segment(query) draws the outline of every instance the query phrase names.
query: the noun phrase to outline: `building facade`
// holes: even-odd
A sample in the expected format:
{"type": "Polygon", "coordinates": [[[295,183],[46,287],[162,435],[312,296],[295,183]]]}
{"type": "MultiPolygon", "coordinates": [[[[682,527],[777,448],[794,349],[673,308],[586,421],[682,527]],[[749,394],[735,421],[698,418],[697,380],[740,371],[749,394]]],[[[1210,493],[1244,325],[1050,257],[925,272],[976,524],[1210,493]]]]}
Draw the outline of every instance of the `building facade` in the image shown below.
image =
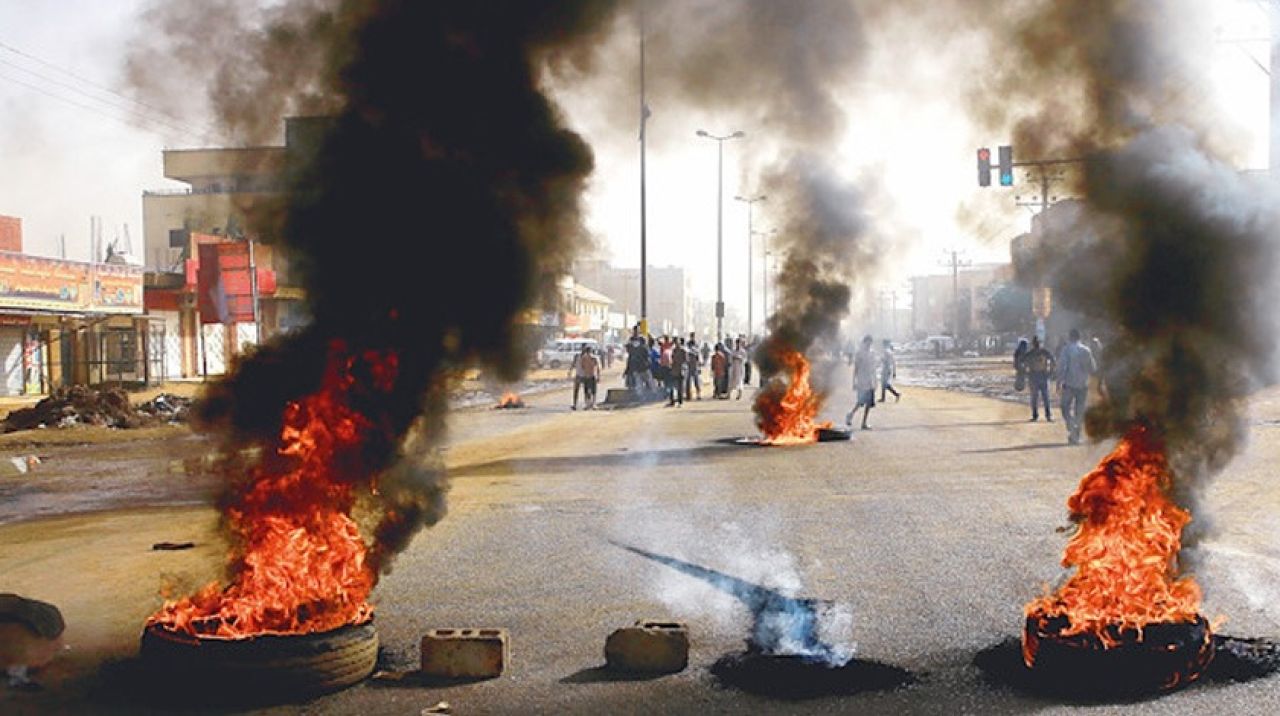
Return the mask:
{"type": "Polygon", "coordinates": [[[7,248],[0,251],[0,396],[44,394],[59,386],[80,385],[156,383],[164,378],[159,355],[165,340],[164,328],[143,316],[143,268],[118,262],[90,263],[33,256],[22,253],[21,222],[9,217],[0,217],[0,239],[7,248]]]}
{"type": "MultiPolygon", "coordinates": [[[[647,272],[647,300],[649,331],[654,335],[683,333],[694,329],[694,306],[689,280],[683,267],[650,267],[647,272]]],[[[612,312],[623,315],[640,316],[640,269],[612,267],[606,260],[591,259],[574,262],[573,275],[576,282],[588,286],[612,299],[612,312]]]]}
{"type": "Polygon", "coordinates": [[[189,185],[185,189],[144,192],[143,199],[147,313],[162,321],[171,337],[165,361],[169,373],[187,378],[224,373],[244,347],[269,339],[272,334],[298,327],[307,321],[301,289],[293,284],[285,256],[272,248],[273,224],[287,199],[287,171],[302,154],[311,150],[327,123],[323,118],[287,118],[284,146],[166,150],[163,157],[165,177],[189,185]],[[222,290],[221,300],[249,301],[247,313],[214,310],[216,290],[222,290]],[[245,288],[238,297],[225,293],[229,281],[245,288]]]}
{"type": "Polygon", "coordinates": [[[911,293],[910,327],[912,336],[918,340],[931,335],[945,335],[960,337],[991,332],[991,328],[987,313],[988,301],[996,289],[1013,279],[1012,264],[992,263],[963,267],[954,274],[917,276],[910,279],[911,293]]]}

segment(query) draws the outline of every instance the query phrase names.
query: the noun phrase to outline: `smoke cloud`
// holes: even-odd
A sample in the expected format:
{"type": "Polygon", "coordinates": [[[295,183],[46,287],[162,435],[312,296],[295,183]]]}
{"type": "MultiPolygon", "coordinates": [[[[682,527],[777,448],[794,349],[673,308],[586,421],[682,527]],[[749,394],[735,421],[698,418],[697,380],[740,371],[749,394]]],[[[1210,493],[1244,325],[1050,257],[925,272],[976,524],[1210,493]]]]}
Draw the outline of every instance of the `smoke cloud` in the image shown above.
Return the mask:
{"type": "Polygon", "coordinates": [[[325,118],[298,123],[302,151],[291,151],[286,205],[248,228],[264,239],[284,247],[307,295],[312,320],[308,326],[257,350],[208,391],[200,415],[203,425],[227,437],[231,455],[277,453],[286,406],[317,391],[334,361],[344,365],[345,400],[369,427],[367,438],[343,470],[362,481],[377,516],[372,565],[382,570],[418,529],[443,515],[444,476],[433,467],[427,451],[444,430],[444,382],[455,370],[480,363],[514,379],[523,365],[517,318],[564,269],[581,235],[579,197],[594,164],[591,150],[564,122],[540,84],[541,69],[604,27],[613,3],[582,0],[536,3],[290,1],[257,11],[253,4],[226,0],[161,4],[147,16],[160,45],[143,45],[129,64],[136,91],[165,96],[154,80],[175,66],[204,79],[209,102],[230,138],[257,141],[286,114],[320,112],[325,118]]]}
{"type": "Polygon", "coordinates": [[[1214,133],[1215,119],[1200,101],[1203,86],[1194,57],[1204,57],[1201,6],[1182,0],[1115,1],[1044,2],[1010,27],[1018,52],[995,82],[1000,92],[985,91],[976,101],[988,116],[1013,123],[1015,151],[1023,158],[1081,158],[1083,169],[1072,176],[1081,200],[1053,207],[1043,219],[1040,237],[1014,259],[1021,281],[1053,288],[1055,304],[1079,313],[1102,340],[1102,378],[1111,398],[1091,406],[1085,425],[1093,438],[1119,436],[1137,422],[1160,432],[1185,490],[1195,479],[1220,471],[1241,448],[1246,434],[1242,399],[1275,380],[1276,237],[1280,234],[1280,217],[1273,184],[1241,173],[1229,163],[1229,144],[1214,133]]]}

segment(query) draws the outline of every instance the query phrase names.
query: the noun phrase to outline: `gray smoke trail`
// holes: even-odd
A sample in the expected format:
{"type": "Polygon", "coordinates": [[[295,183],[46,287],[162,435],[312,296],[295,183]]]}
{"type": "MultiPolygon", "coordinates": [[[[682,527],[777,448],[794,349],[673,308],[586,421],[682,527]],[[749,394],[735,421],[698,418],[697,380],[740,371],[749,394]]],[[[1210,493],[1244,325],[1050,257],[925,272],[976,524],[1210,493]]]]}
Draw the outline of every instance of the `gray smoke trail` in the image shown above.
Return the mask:
{"type": "Polygon", "coordinates": [[[1274,184],[1242,174],[1230,164],[1227,146],[1213,131],[1215,118],[1202,102],[1198,58],[1206,57],[1203,6],[1184,0],[1042,2],[1007,28],[1019,43],[1006,71],[974,101],[1015,128],[1014,146],[1024,159],[1066,155],[1086,160],[1076,182],[1080,203],[1051,209],[1039,241],[1015,259],[1021,281],[1053,287],[1057,303],[1081,314],[1103,338],[1103,378],[1111,399],[1091,406],[1085,426],[1094,438],[1120,435],[1136,424],[1151,426],[1164,440],[1182,491],[1194,493],[1198,479],[1219,472],[1242,447],[1246,435],[1243,402],[1253,391],[1275,382],[1277,238],[1280,234],[1280,216],[1274,184]]]}

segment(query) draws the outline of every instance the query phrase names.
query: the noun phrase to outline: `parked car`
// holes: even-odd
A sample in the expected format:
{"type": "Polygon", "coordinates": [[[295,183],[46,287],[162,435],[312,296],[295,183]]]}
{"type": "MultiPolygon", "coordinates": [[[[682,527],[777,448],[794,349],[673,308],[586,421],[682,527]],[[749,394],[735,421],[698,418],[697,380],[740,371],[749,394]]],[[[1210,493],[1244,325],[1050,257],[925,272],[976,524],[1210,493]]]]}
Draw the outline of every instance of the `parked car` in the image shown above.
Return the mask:
{"type": "Polygon", "coordinates": [[[571,365],[574,359],[581,351],[584,346],[589,346],[599,354],[600,346],[594,339],[559,339],[545,346],[537,352],[537,362],[539,367],[557,369],[571,365]]]}

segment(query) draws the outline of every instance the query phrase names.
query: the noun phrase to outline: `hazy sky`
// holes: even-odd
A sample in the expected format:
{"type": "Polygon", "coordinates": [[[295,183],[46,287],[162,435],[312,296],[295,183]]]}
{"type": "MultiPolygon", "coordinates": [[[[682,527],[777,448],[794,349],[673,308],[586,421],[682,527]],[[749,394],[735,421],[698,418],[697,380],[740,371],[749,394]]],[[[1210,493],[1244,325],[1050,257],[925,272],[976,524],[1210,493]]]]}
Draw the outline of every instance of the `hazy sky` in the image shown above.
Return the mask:
{"type": "MultiPolygon", "coordinates": [[[[136,256],[142,250],[141,197],[143,190],[178,186],[161,178],[161,149],[201,145],[201,129],[116,95],[127,45],[137,29],[136,17],[152,0],[0,0],[0,213],[23,218],[27,252],[57,256],[60,236],[65,234],[69,258],[87,259],[89,216],[102,216],[108,242],[128,228],[136,256]]],[[[938,272],[944,249],[958,247],[973,261],[1007,259],[1007,240],[1028,227],[1030,211],[1014,206],[1014,194],[1030,191],[976,187],[974,152],[979,142],[995,147],[1008,138],[975,136],[946,89],[956,83],[930,64],[928,54],[908,48],[882,47],[870,87],[884,85],[853,109],[846,141],[831,150],[847,160],[853,174],[873,177],[895,232],[900,232],[882,287],[898,289],[909,275],[938,272]],[[966,204],[1004,210],[975,237],[959,229],[956,214],[966,204]]],[[[648,156],[650,265],[683,265],[690,269],[697,296],[715,297],[716,144],[694,136],[699,127],[720,134],[742,129],[748,137],[725,144],[725,299],[745,314],[747,259],[746,209],[732,195],[755,189],[739,185],[740,163],[761,140],[752,126],[730,126],[731,118],[685,115],[654,105],[648,156]]],[[[597,148],[597,171],[588,198],[588,222],[605,252],[620,265],[639,265],[637,118],[622,126],[569,87],[560,93],[570,122],[597,148]]],[[[1215,84],[1215,100],[1237,124],[1228,130],[1243,169],[1265,167],[1267,106],[1266,45],[1223,41],[1206,61],[1215,84]]],[[[1267,32],[1266,18],[1255,4],[1208,1],[1219,19],[1212,31],[1227,39],[1260,38],[1267,32]]],[[[637,56],[621,53],[607,70],[635,76],[637,56]]],[[[769,229],[767,205],[757,205],[757,229],[769,229]]]]}

